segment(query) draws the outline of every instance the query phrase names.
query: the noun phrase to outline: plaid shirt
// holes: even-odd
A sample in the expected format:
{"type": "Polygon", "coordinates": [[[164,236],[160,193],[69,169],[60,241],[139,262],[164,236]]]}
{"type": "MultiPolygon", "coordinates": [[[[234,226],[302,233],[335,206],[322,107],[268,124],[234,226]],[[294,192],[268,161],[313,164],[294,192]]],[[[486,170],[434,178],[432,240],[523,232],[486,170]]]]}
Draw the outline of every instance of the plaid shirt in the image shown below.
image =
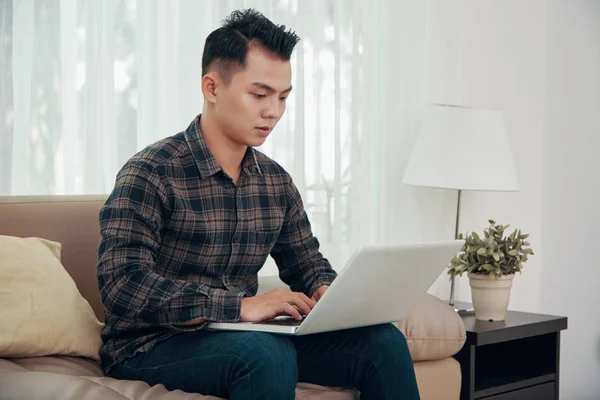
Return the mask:
{"type": "Polygon", "coordinates": [[[242,171],[237,185],[221,168],[203,140],[197,118],[185,131],[149,146],[130,159],[118,174],[114,189],[100,212],[101,241],[97,269],[100,292],[105,312],[105,325],[102,332],[103,344],[100,352],[105,371],[140,351],[147,351],[158,342],[182,331],[201,329],[207,324],[188,326],[175,325],[202,318],[211,321],[235,322],[240,320],[241,297],[255,295],[257,290],[257,274],[270,254],[278,265],[281,279],[295,290],[311,296],[322,285],[330,285],[337,275],[319,251],[319,243],[313,235],[300,195],[287,172],[278,164],[260,152],[249,147],[242,164],[242,171]]]}

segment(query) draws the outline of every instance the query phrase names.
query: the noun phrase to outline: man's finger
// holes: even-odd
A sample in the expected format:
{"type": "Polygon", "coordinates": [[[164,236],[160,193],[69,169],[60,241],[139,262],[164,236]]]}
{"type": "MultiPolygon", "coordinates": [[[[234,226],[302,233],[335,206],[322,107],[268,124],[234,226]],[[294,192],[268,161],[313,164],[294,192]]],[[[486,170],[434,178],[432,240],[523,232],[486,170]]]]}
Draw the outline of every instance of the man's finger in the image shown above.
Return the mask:
{"type": "Polygon", "coordinates": [[[301,314],[303,315],[307,315],[311,312],[311,308],[302,298],[295,296],[288,300],[288,303],[298,309],[301,314]]]}
{"type": "Polygon", "coordinates": [[[295,294],[301,298],[312,310],[316,304],[316,303],[314,299],[310,298],[303,293],[299,292],[298,292],[295,294]]]}
{"type": "Polygon", "coordinates": [[[316,302],[314,299],[310,298],[303,293],[298,293],[298,295],[302,301],[306,303],[310,308],[311,310],[315,307],[316,303],[316,302]]]}
{"type": "Polygon", "coordinates": [[[312,298],[317,302],[321,299],[326,290],[327,289],[322,289],[324,288],[323,286],[320,288],[314,293],[312,298]]]}
{"type": "Polygon", "coordinates": [[[302,317],[298,310],[290,304],[288,303],[284,303],[283,309],[282,311],[286,314],[292,316],[294,319],[298,320],[302,320],[302,317]]]}

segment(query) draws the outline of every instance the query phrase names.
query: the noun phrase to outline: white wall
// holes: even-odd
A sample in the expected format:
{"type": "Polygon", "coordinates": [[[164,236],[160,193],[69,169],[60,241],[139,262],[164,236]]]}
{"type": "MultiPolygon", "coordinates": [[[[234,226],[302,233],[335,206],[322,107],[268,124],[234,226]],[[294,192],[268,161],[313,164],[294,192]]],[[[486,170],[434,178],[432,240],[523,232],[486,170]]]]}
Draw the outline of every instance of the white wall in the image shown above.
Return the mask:
{"type": "MultiPolygon", "coordinates": [[[[453,1],[431,0],[428,25],[430,29],[429,96],[430,101],[486,108],[498,108],[503,110],[517,168],[520,187],[520,192],[463,192],[462,212],[459,231],[481,231],[487,227],[489,218],[503,224],[511,224],[511,228],[520,228],[531,235],[531,245],[537,255],[531,258],[523,273],[515,279],[510,308],[535,312],[539,310],[539,274],[542,264],[541,243],[541,187],[543,112],[545,93],[545,0],[529,0],[525,2],[517,0],[494,1],[484,0],[453,1]]],[[[470,301],[470,290],[466,276],[457,281],[457,299],[470,301]]]]}
{"type": "MultiPolygon", "coordinates": [[[[448,191],[411,186],[402,184],[402,174],[408,161],[414,142],[418,135],[424,102],[425,66],[427,62],[428,36],[428,2],[417,0],[394,0],[387,2],[387,10],[382,10],[385,14],[392,33],[393,40],[387,41],[388,46],[382,50],[387,56],[385,71],[394,71],[385,77],[385,84],[380,92],[384,99],[381,117],[387,119],[389,128],[377,157],[385,161],[385,167],[381,168],[382,182],[385,190],[381,197],[384,201],[380,209],[385,210],[380,223],[384,229],[383,236],[387,243],[401,243],[449,239],[454,235],[454,215],[456,194],[448,191]]],[[[446,299],[449,295],[449,278],[445,269],[429,290],[431,294],[446,299]]]]}
{"type": "Polygon", "coordinates": [[[563,399],[600,399],[600,314],[597,309],[600,302],[597,255],[600,239],[600,161],[597,157],[600,150],[600,2],[596,0],[578,0],[574,1],[549,1],[547,7],[546,32],[546,108],[543,144],[542,209],[542,247],[544,263],[539,279],[541,289],[541,307],[543,312],[569,316],[569,329],[563,334],[561,359],[563,399]]]}
{"type": "MultiPolygon", "coordinates": [[[[493,193],[465,192],[461,230],[482,230],[490,216],[502,223],[509,223],[531,234],[531,244],[537,254],[526,265],[522,275],[515,278],[510,307],[514,309],[569,316],[569,329],[563,333],[561,361],[561,399],[600,399],[600,316],[596,308],[600,301],[595,254],[600,238],[600,161],[594,158],[600,150],[600,0],[539,0],[517,1],[464,0],[450,2],[430,0],[429,24],[431,35],[430,99],[434,101],[462,102],[474,106],[503,108],[520,179],[521,191],[517,193],[493,193]]],[[[463,278],[459,284],[457,298],[470,301],[468,281],[463,278]]]]}

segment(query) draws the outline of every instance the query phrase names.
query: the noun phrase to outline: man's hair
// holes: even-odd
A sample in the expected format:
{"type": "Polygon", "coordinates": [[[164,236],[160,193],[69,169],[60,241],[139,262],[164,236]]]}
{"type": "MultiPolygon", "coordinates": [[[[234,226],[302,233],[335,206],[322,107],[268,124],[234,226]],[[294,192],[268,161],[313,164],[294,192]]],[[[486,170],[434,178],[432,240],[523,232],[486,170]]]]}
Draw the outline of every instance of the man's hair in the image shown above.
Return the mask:
{"type": "Polygon", "coordinates": [[[257,45],[268,51],[272,55],[284,61],[288,61],[299,38],[296,34],[282,25],[276,25],[259,12],[253,9],[232,12],[222,23],[222,26],[211,33],[206,39],[202,59],[202,76],[206,74],[214,67],[227,84],[235,70],[245,68],[248,49],[252,46],[257,45]]]}

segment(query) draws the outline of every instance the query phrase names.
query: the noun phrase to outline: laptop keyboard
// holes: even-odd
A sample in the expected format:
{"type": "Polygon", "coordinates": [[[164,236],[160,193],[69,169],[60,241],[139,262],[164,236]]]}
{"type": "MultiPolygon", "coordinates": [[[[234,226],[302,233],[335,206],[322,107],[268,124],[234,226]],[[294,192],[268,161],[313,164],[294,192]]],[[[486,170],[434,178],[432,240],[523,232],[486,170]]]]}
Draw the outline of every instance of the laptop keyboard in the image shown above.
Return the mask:
{"type": "Polygon", "coordinates": [[[293,318],[282,318],[280,319],[276,319],[263,321],[256,323],[259,324],[273,325],[284,326],[298,326],[303,322],[304,318],[301,320],[297,320],[293,318]]]}

